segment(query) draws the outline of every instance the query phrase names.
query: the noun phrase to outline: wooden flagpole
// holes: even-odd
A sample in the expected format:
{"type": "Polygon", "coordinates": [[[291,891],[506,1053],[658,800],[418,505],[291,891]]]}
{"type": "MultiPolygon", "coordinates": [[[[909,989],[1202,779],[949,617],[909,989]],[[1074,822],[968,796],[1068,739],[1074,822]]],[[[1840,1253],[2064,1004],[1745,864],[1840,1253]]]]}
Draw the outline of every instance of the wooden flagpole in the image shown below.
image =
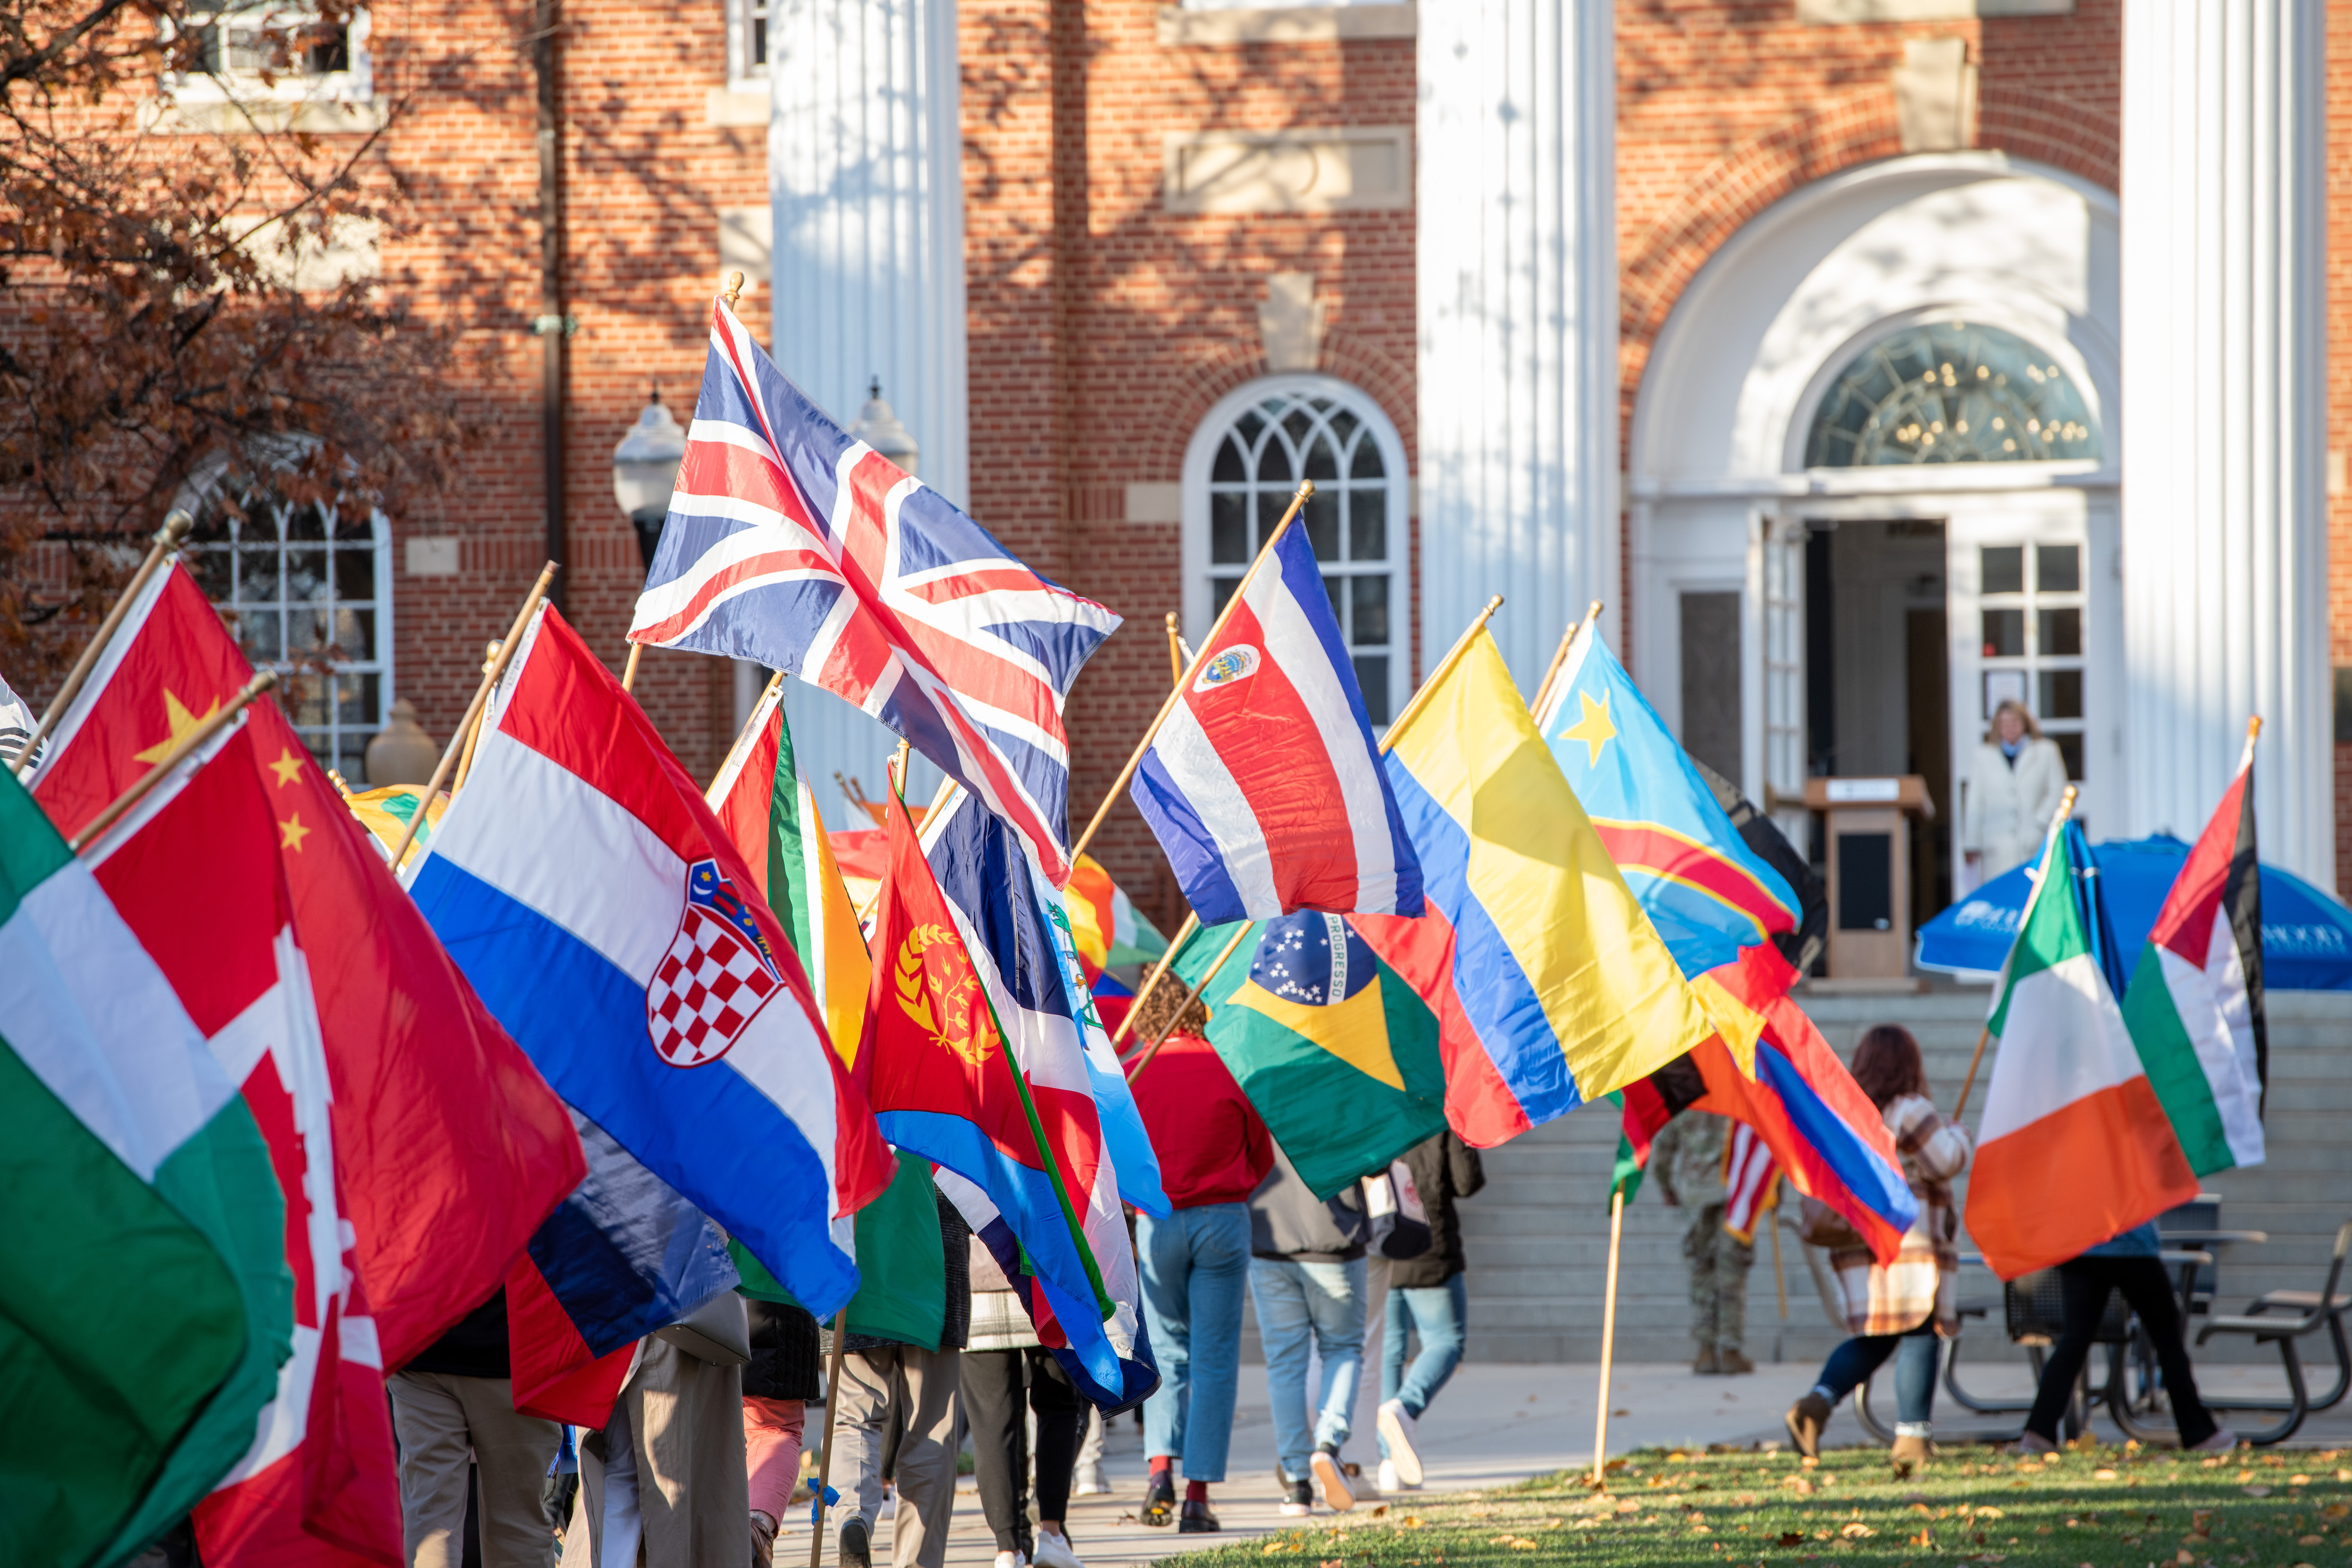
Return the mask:
{"type": "Polygon", "coordinates": [[[1171,611],[1165,614],[1165,627],[1171,673],[1171,681],[1177,689],[1181,689],[1183,676],[1183,660],[1181,652],[1177,613],[1171,611]]]}
{"type": "MultiPolygon", "coordinates": [[[[1989,1017],[1980,1032],[1950,1119],[1955,1124],[1961,1120],[1989,1040],[1990,1021],[1989,1017]]],[[[2069,784],[2064,789],[2060,806],[2050,825],[2049,832],[2053,835],[2060,831],[2071,815],[2078,792],[2075,786],[2069,784]]]]}
{"type": "Polygon", "coordinates": [[[185,510],[173,510],[152,538],[150,549],[138,569],[112,604],[33,729],[19,756],[14,770],[20,779],[30,775],[38,747],[51,733],[86,682],[90,672],[116,633],[133,601],[167,559],[175,554],[193,527],[193,518],[185,510]]]}
{"type": "Polygon", "coordinates": [[[642,643],[631,643],[621,678],[623,691],[633,693],[633,686],[644,647],[642,643]]]}
{"type": "Polygon", "coordinates": [[[99,838],[147,794],[184,759],[239,715],[246,706],[278,683],[276,671],[265,669],[256,674],[236,695],[181,737],[152,768],[145,772],[69,840],[68,848],[77,854],[99,838]]]}
{"type": "Polygon", "coordinates": [[[481,680],[457,730],[454,733],[391,854],[389,863],[397,871],[425,821],[431,801],[447,779],[464,743],[478,716],[484,712],[488,696],[520,643],[530,618],[541,603],[559,569],[559,563],[550,559],[543,567],[481,680]]]}
{"type": "Polygon", "coordinates": [[[1619,1183],[1612,1192],[1610,1246],[1606,1269],[1603,1334],[1601,1351],[1594,1458],[1591,1485],[1597,1490],[1603,1486],[1606,1459],[1606,1437],[1610,1409],[1614,1324],[1624,1199],[1623,1185],[1619,1183]]]}
{"type": "Polygon", "coordinates": [[[1579,632],[1602,612],[1605,601],[1597,599],[1591,601],[1584,617],[1570,622],[1561,638],[1529,706],[1531,714],[1540,716],[1572,644],[1579,632]]]}
{"type": "Polygon", "coordinates": [[[824,1521],[831,1458],[835,1439],[841,1384],[841,1373],[846,1337],[846,1303],[837,1310],[834,1322],[834,1342],[825,1392],[825,1418],[823,1445],[820,1449],[817,1482],[814,1505],[810,1568],[820,1568],[824,1542],[824,1521]]]}
{"type": "Polygon", "coordinates": [[[706,800],[715,807],[718,801],[710,796],[749,745],[762,713],[785,679],[783,673],[780,671],[772,673],[770,681],[750,712],[706,792],[706,800]]]}
{"type": "MultiPolygon", "coordinates": [[[[1138,1057],[1125,1075],[1131,1083],[1149,1064],[1159,1050],[1174,1032],[1185,1013],[1253,928],[1255,923],[1244,922],[1236,930],[1197,982],[1191,986],[1169,1023],[1138,1057]]],[[[1130,1007],[1129,1019],[1132,1019],[1138,1009],[1130,1007]]]]}
{"type": "MultiPolygon", "coordinates": [[[[1503,596],[1497,595],[1492,597],[1444,657],[1424,680],[1405,708],[1390,725],[1381,746],[1383,756],[1391,749],[1409,721],[1418,714],[1443,676],[1446,674],[1468,649],[1474,638],[1503,604],[1503,596]]],[[[1190,914],[1170,944],[1168,952],[1150,974],[1132,1002],[1118,1030],[1110,1039],[1114,1051],[1129,1033],[1145,1001],[1158,986],[1187,938],[1199,925],[1197,917],[1190,914]]],[[[1192,996],[1196,997],[1239,941],[1241,934],[1237,934],[1192,990],[1192,996]]],[[[1141,1061],[1149,1060],[1150,1051],[1156,1051],[1160,1042],[1154,1041],[1129,1076],[1141,1070],[1141,1061]]],[[[1129,770],[1130,774],[1135,765],[1131,762],[1129,770]]],[[[1122,786],[1127,776],[1123,773],[1121,780],[1122,786]]],[[[1181,1017],[1183,1009],[1180,1009],[1177,1016],[1181,1017]]],[[[1242,930],[1245,933],[1248,928],[1245,925],[1242,930]]],[[[1189,1007],[1191,997],[1184,1005],[1189,1007]]],[[[1112,792],[1115,800],[1117,789],[1112,792]]],[[[1149,744],[1149,734],[1145,745],[1149,744]]]]}
{"type": "MultiPolygon", "coordinates": [[[[452,780],[450,791],[452,799],[464,788],[478,742],[484,716],[478,713],[467,731],[467,739],[452,780]]],[[[482,669],[487,673],[495,660],[501,645],[499,642],[493,641],[486,644],[482,669]]]]}
{"type": "Polygon", "coordinates": [[[1774,1361],[1778,1364],[1782,1359],[1783,1342],[1789,1317],[1788,1300],[1779,1222],[1781,1197],[1785,1185],[1781,1174],[1776,1170],[1773,1176],[1768,1223],[1770,1231],[1779,1317],[1779,1326],[1775,1334],[1774,1361]]]}
{"type": "Polygon", "coordinates": [[[1072,865],[1089,843],[1129,784],[1153,740],[1177,705],[1187,684],[1195,675],[1207,650],[1213,648],[1224,625],[1243,602],[1248,588],[1271,558],[1275,547],[1297,517],[1304,504],[1316,493],[1312,480],[1302,480],[1276,527],[1269,535],[1213,622],[1192,664],[1179,672],[1176,686],[1149,726],[1088,824],[1071,847],[1067,855],[1072,865]]]}

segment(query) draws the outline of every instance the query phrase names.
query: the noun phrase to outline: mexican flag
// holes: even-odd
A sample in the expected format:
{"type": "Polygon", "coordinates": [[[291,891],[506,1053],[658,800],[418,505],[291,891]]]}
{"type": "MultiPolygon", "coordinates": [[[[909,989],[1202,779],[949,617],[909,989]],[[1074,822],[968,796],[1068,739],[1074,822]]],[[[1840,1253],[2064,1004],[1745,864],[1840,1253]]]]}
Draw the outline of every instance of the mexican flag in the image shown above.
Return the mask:
{"type": "Polygon", "coordinates": [[[2252,773],[2253,739],[2250,735],[2237,774],[2181,869],[2140,955],[2121,1007],[2147,1073],[2193,1171],[2200,1176],[2265,1158],[2261,1110],[2266,1082],[2266,1039],[2263,1013],[2259,873],[2252,773]]]}
{"type": "Polygon", "coordinates": [[[2106,935],[2095,904],[2097,885],[2080,831],[2069,822],[2052,831],[2037,880],[1999,985],[1988,1029],[1997,1042],[1967,1202],[1967,1224],[1990,1267],[2004,1280],[2063,1261],[2195,1196],[2200,1187],[2110,988],[2094,937],[2106,935]]]}
{"type": "MultiPolygon", "coordinates": [[[[1310,1191],[1325,1198],[1365,1175],[1383,1170],[1407,1149],[1445,1129],[1445,1073],[1437,1017],[1396,971],[1381,959],[1356,927],[1363,922],[1396,922],[1402,917],[1300,913],[1256,924],[1207,984],[1202,994],[1210,1009],[1208,1038],[1310,1191]]],[[[1204,929],[1188,942],[1170,978],[1193,985],[1230,938],[1234,926],[1204,929]]]]}
{"type": "Polygon", "coordinates": [[[730,755],[705,796],[743,858],[766,903],[792,941],[835,1050],[845,1062],[854,1064],[871,978],[871,964],[856,916],[812,789],[797,769],[779,682],[772,682],[747,725],[751,738],[730,755]]]}
{"type": "Polygon", "coordinates": [[[292,1285],[282,1249],[286,1218],[268,1150],[251,1113],[158,966],[11,771],[0,768],[0,1207],[9,1239],[0,1258],[0,1562],[69,1565],[126,1558],[185,1513],[248,1449],[293,1338],[292,1285]]]}

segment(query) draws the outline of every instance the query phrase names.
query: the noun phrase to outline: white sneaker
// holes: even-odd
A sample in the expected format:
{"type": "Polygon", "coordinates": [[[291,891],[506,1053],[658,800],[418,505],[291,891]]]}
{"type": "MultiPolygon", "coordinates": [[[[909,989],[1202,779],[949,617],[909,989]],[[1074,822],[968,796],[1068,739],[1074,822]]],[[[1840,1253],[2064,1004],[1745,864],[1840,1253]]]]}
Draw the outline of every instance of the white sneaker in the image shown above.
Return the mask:
{"type": "Polygon", "coordinates": [[[2241,1439],[2232,1430],[2222,1426],[2189,1451],[2203,1452],[2228,1452],[2234,1449],[2241,1439]]]}
{"type": "Polygon", "coordinates": [[[1104,1467],[1098,1461],[1079,1466],[1073,1489],[1074,1496],[1108,1495],[1112,1489],[1104,1467]]]}
{"type": "Polygon", "coordinates": [[[1403,1490],[1395,1464],[1392,1460],[1383,1458],[1379,1465],[1377,1474],[1377,1484],[1380,1493],[1386,1495],[1403,1490]]]}
{"type": "Polygon", "coordinates": [[[993,1568],[1027,1568],[1028,1559],[1018,1552],[1000,1551],[994,1554],[993,1568]]]}
{"type": "Polygon", "coordinates": [[[1284,1500],[1280,1503],[1278,1512],[1285,1517],[1298,1518],[1308,1517],[1311,1513],[1311,1489],[1308,1482],[1301,1480],[1295,1482],[1286,1481],[1284,1500]]]}
{"type": "Polygon", "coordinates": [[[1084,1568],[1083,1563],[1066,1536],[1040,1529],[1036,1535],[1034,1552],[1031,1561],[1039,1568],[1084,1568]]]}
{"type": "Polygon", "coordinates": [[[1310,1468],[1321,1499],[1326,1508],[1335,1512],[1344,1512],[1354,1509],[1355,1499],[1346,1475],[1334,1455],[1318,1449],[1310,1458],[1310,1468]]]}
{"type": "Polygon", "coordinates": [[[1419,1488],[1423,1482],[1423,1469],[1414,1443],[1417,1423],[1416,1418],[1403,1407],[1400,1400],[1392,1399],[1381,1403],[1377,1411],[1377,1423],[1381,1434],[1386,1440],[1390,1458],[1403,1487],[1410,1489],[1419,1488]]]}

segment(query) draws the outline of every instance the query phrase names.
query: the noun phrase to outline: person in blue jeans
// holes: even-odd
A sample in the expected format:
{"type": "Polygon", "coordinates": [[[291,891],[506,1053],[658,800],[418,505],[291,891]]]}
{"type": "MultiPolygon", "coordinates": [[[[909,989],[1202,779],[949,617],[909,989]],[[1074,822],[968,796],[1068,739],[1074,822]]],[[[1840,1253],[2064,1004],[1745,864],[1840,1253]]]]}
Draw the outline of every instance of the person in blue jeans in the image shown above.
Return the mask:
{"type": "MultiPolygon", "coordinates": [[[[1145,1322],[1162,1380],[1143,1408],[1149,1479],[1142,1521],[1152,1526],[1178,1523],[1180,1534],[1218,1531],[1207,1489],[1224,1479],[1237,1395],[1243,1300],[1251,1263],[1251,1223],[1246,1200],[1275,1164],[1274,1145],[1266,1129],[1211,1045],[1197,1033],[1206,1013],[1195,1001],[1181,1032],[1171,1033],[1131,1084],[1172,1210],[1163,1220],[1138,1214],[1135,1239],[1145,1322]],[[1172,1470],[1181,1462],[1186,1487],[1181,1515],[1177,1512],[1172,1470]]],[[[1167,1027],[1166,1019],[1138,1020],[1150,1038],[1167,1027]]],[[[1182,991],[1171,986],[1155,994],[1151,1004],[1182,991]]]]}
{"type": "Polygon", "coordinates": [[[1366,1250],[1371,1227],[1357,1185],[1327,1200],[1318,1200],[1277,1148],[1275,1166],[1250,1199],[1251,1240],[1250,1292],[1265,1353],[1284,1499],[1279,1511],[1286,1517],[1307,1516],[1317,1493],[1333,1512],[1351,1510],[1356,1500],[1338,1456],[1351,1430],[1352,1410],[1361,1367],[1367,1281],[1366,1250]],[[1319,1385],[1309,1415],[1307,1376],[1310,1355],[1320,1359],[1319,1385]]]}
{"type": "Polygon", "coordinates": [[[1485,1183],[1480,1155],[1449,1130],[1409,1149],[1403,1160],[1432,1234],[1430,1247],[1421,1256],[1390,1263],[1390,1291],[1382,1337],[1381,1400],[1376,1415],[1381,1463],[1379,1485],[1382,1493],[1421,1487],[1424,1471],[1417,1445],[1416,1422],[1461,1363],[1466,1340],[1466,1261],[1454,1202],[1479,1192],[1485,1183]],[[1421,1351],[1407,1368],[1408,1333],[1418,1335],[1421,1351]]]}

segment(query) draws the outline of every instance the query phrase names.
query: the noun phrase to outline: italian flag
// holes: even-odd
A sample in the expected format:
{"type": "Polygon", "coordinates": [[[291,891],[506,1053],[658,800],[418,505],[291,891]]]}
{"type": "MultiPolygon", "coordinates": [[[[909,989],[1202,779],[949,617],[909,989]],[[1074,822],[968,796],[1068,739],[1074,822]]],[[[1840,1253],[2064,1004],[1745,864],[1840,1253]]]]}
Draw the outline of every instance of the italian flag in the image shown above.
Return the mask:
{"type": "Polygon", "coordinates": [[[2263,1161],[2265,1150],[2261,1112],[2266,1072],[2261,946],[2260,888],[2252,775],[2253,738],[2250,734],[2239,770],[2181,869],[2139,956],[2121,1009],[2150,1082],[2192,1170],[2200,1176],[2263,1161]]]}
{"type": "Polygon", "coordinates": [[[854,1063],[870,985],[871,966],[856,915],[832,850],[812,789],[797,771],[790,732],[782,704],[782,681],[772,679],[746,726],[747,738],[737,746],[707,791],[707,800],[748,865],[762,897],[792,941],[835,1049],[845,1063],[854,1063]]]}
{"type": "Polygon", "coordinates": [[[267,1144],[245,1102],[154,960],[11,771],[0,768],[0,1211],[7,1215],[0,1279],[0,1563],[63,1565],[126,1559],[182,1516],[248,1450],[293,1337],[292,1284],[284,1258],[285,1211],[267,1144]]]}
{"type": "Polygon", "coordinates": [[[2100,965],[2083,894],[2077,888],[2080,834],[2062,823],[2049,834],[2036,883],[2000,979],[1988,1029],[1997,1043],[1967,1203],[1967,1225],[1990,1266],[2004,1280],[2063,1261],[2196,1196],[2199,1186],[2100,965]]]}

